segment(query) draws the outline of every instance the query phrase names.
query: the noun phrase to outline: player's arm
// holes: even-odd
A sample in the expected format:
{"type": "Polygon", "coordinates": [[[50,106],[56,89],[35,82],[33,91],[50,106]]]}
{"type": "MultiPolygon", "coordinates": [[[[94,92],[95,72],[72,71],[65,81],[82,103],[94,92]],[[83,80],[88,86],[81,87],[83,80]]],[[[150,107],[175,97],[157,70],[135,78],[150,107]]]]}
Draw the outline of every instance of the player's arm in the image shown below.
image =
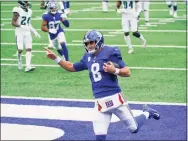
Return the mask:
{"type": "Polygon", "coordinates": [[[45,9],[45,0],[42,0],[41,2],[40,9],[45,9]]]}
{"type": "Polygon", "coordinates": [[[113,62],[107,62],[109,63],[104,63],[103,67],[104,71],[112,74],[118,75],[122,77],[130,77],[131,73],[129,68],[126,66],[122,68],[116,68],[113,62]]]}
{"type": "Polygon", "coordinates": [[[119,0],[117,0],[116,7],[118,10],[120,7],[122,2],[119,0]]]}
{"type": "Polygon", "coordinates": [[[15,12],[13,12],[12,23],[12,25],[16,27],[20,27],[20,26],[17,22],[17,21],[19,17],[19,13],[15,12]]]}
{"type": "Polygon", "coordinates": [[[49,32],[48,28],[47,27],[47,21],[43,20],[41,26],[41,30],[45,32],[49,32]]]}
{"type": "Polygon", "coordinates": [[[70,26],[69,22],[67,18],[67,15],[65,14],[61,14],[61,22],[62,22],[64,26],[69,27],[70,26]]]}
{"type": "Polygon", "coordinates": [[[52,51],[46,48],[45,49],[47,52],[47,57],[53,60],[63,68],[68,71],[71,72],[76,72],[86,70],[87,68],[85,65],[84,61],[82,60],[79,62],[73,64],[72,62],[67,61],[63,60],[52,52],[52,51]]]}

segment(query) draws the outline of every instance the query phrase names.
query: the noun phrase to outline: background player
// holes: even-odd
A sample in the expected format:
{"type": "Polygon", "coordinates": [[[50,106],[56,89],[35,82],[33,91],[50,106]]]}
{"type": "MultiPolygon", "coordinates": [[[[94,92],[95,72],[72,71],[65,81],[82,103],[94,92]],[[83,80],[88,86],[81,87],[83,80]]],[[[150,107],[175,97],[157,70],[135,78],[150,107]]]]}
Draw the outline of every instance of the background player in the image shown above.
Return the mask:
{"type": "Polygon", "coordinates": [[[42,17],[43,21],[42,20],[41,30],[45,32],[48,32],[53,45],[57,50],[59,54],[67,60],[69,60],[68,55],[68,50],[66,44],[66,39],[64,34],[64,30],[61,28],[60,24],[62,23],[67,27],[69,27],[69,21],[67,20],[67,16],[61,12],[57,10],[57,4],[54,2],[49,2],[48,7],[48,12],[44,13],[42,17]]]}
{"type": "Polygon", "coordinates": [[[150,25],[149,20],[149,11],[150,1],[148,0],[138,0],[140,1],[136,2],[136,10],[138,13],[138,18],[139,18],[142,11],[144,11],[145,23],[148,27],[150,25]]]}
{"type": "Polygon", "coordinates": [[[177,17],[177,4],[176,0],[166,0],[166,3],[169,9],[169,14],[175,18],[177,17]]]}
{"type": "Polygon", "coordinates": [[[146,41],[142,34],[139,31],[138,33],[137,21],[137,17],[138,17],[135,7],[135,1],[131,0],[117,0],[117,6],[116,4],[117,9],[117,13],[121,14],[122,16],[122,26],[124,33],[124,37],[125,41],[127,44],[129,49],[128,54],[130,54],[134,52],[133,47],[131,43],[131,40],[129,34],[130,29],[129,29],[131,26],[131,30],[132,32],[134,37],[139,38],[142,42],[143,47],[146,47],[146,41]],[[119,7],[123,6],[122,7],[122,8],[119,7]]]}
{"type": "Polygon", "coordinates": [[[16,27],[15,31],[17,47],[18,69],[22,69],[22,56],[21,56],[24,46],[26,50],[26,65],[25,72],[27,72],[35,70],[35,67],[31,66],[32,50],[32,39],[31,32],[33,32],[36,37],[40,38],[40,36],[34,28],[32,27],[31,22],[32,10],[28,7],[30,7],[30,3],[27,1],[20,1],[22,0],[18,1],[18,7],[14,7],[13,10],[13,12],[12,25],[16,27]]]}

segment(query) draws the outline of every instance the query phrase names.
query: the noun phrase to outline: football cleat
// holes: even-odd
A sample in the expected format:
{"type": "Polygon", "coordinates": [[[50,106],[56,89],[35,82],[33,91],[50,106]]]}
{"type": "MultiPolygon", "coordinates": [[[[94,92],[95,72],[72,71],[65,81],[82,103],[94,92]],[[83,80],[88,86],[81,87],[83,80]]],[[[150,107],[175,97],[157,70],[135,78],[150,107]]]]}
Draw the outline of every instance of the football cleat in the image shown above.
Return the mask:
{"type": "Polygon", "coordinates": [[[130,50],[129,48],[128,54],[132,54],[134,51],[134,49],[132,47],[130,50]]]}
{"type": "Polygon", "coordinates": [[[30,72],[35,70],[35,67],[32,67],[30,66],[25,68],[25,72],[30,72]]]}
{"type": "Polygon", "coordinates": [[[155,110],[151,108],[147,105],[145,105],[147,104],[143,105],[143,112],[148,112],[149,114],[149,119],[154,118],[152,119],[159,120],[160,118],[160,114],[155,110]]]}

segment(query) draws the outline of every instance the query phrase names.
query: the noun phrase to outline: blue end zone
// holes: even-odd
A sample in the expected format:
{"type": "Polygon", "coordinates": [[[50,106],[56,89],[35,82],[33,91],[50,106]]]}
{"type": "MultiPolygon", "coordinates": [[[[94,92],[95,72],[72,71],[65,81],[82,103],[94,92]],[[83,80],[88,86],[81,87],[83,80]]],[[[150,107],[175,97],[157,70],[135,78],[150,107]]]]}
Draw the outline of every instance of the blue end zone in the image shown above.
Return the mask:
{"type": "MultiPolygon", "coordinates": [[[[186,118],[187,120],[186,111],[186,106],[181,106],[159,105],[152,105],[151,107],[158,110],[161,115],[161,120],[157,121],[153,119],[147,120],[140,130],[137,134],[131,134],[121,122],[111,123],[109,129],[108,135],[107,136],[107,140],[186,140],[187,136],[186,135],[186,118]]],[[[92,127],[92,122],[81,121],[61,120],[37,119],[25,118],[1,117],[1,123],[12,123],[28,125],[35,125],[53,127],[62,129],[66,133],[61,137],[56,140],[95,140],[95,138],[92,127]]],[[[7,104],[32,105],[39,105],[58,106],[81,107],[93,107],[95,103],[91,102],[85,102],[65,101],[59,100],[61,101],[39,100],[6,98],[1,98],[1,103],[7,104]]],[[[142,109],[142,105],[130,104],[131,109],[142,109]]]]}

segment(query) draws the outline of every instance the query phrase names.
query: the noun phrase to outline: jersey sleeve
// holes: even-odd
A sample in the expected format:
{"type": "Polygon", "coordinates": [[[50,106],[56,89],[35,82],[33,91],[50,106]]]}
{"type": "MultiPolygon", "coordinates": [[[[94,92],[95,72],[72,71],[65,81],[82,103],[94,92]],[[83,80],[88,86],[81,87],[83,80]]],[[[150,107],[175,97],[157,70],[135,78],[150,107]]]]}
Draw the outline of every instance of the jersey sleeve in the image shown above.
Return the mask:
{"type": "Polygon", "coordinates": [[[110,57],[109,60],[116,63],[121,67],[119,68],[124,68],[126,65],[124,61],[122,59],[121,53],[119,49],[120,48],[114,47],[113,49],[110,57]]]}
{"type": "Polygon", "coordinates": [[[18,7],[14,7],[12,12],[14,13],[15,12],[19,14],[20,14],[20,11],[18,7]]]}
{"type": "Polygon", "coordinates": [[[42,18],[44,21],[48,21],[48,16],[45,12],[42,16],[42,18]]]}
{"type": "Polygon", "coordinates": [[[88,69],[86,63],[85,65],[84,55],[81,60],[79,61],[81,62],[77,62],[73,64],[73,66],[76,71],[80,71],[87,70],[88,69]]]}

